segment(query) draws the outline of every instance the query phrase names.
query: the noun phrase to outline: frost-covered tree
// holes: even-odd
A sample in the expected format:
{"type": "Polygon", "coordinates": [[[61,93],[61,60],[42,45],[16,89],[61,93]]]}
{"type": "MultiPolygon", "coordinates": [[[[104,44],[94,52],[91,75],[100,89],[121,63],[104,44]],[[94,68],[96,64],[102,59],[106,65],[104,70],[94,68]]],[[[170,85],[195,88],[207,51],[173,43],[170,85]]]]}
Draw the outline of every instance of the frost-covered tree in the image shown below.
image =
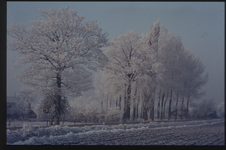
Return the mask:
{"type": "Polygon", "coordinates": [[[136,32],[130,31],[125,34],[113,39],[105,51],[105,53],[109,61],[102,73],[100,84],[94,87],[98,87],[97,92],[102,101],[102,107],[104,102],[107,103],[113,99],[119,102],[122,100],[124,101],[123,120],[131,119],[130,114],[132,109],[133,121],[136,117],[138,112],[138,105],[140,101],[140,115],[144,120],[148,120],[148,111],[150,119],[154,120],[154,103],[156,98],[158,98],[157,114],[159,119],[163,119],[165,115],[166,102],[169,102],[168,111],[168,119],[171,119],[172,109],[171,111],[171,106],[176,100],[175,115],[175,119],[177,119],[177,111],[182,111],[187,110],[188,112],[189,99],[200,97],[203,93],[200,88],[207,82],[208,76],[203,74],[205,68],[199,60],[187,49],[183,45],[181,37],[169,32],[164,26],[160,26],[160,21],[158,20],[153,26],[150,32],[138,36],[136,32]],[[184,109],[184,103],[187,98],[187,109],[184,109]]]}
{"type": "Polygon", "coordinates": [[[146,68],[142,67],[143,65],[144,60],[145,62],[147,49],[149,48],[147,44],[145,44],[141,37],[134,31],[129,31],[122,35],[116,38],[113,38],[109,45],[106,49],[105,53],[108,58],[109,61],[105,68],[107,69],[108,73],[109,74],[110,74],[116,78],[121,82],[123,89],[125,88],[124,101],[124,107],[123,120],[128,120],[130,119],[130,115],[131,101],[133,95],[131,92],[133,83],[142,76],[142,75],[146,70],[146,68]]]}
{"type": "Polygon", "coordinates": [[[143,33],[142,38],[143,44],[149,48],[144,49],[147,51],[143,54],[147,55],[142,67],[143,68],[144,68],[142,79],[143,81],[142,94],[144,98],[143,101],[143,109],[142,107],[143,113],[143,119],[147,120],[148,118],[148,110],[150,113],[149,117],[153,120],[154,120],[154,106],[157,83],[161,78],[163,69],[162,65],[159,61],[158,52],[159,46],[160,26],[160,22],[161,21],[157,20],[152,27],[152,29],[145,36],[143,33]]]}
{"type": "Polygon", "coordinates": [[[162,25],[159,40],[159,45],[158,52],[157,57],[158,55],[158,59],[157,61],[164,67],[163,72],[161,76],[161,80],[159,80],[158,84],[159,88],[159,92],[157,93],[161,94],[162,92],[162,98],[159,94],[159,107],[158,112],[162,114],[163,110],[165,109],[163,104],[165,95],[169,95],[169,100],[168,119],[172,118],[170,114],[171,110],[171,105],[173,97],[173,93],[175,93],[177,89],[178,83],[177,81],[179,74],[181,60],[180,58],[183,51],[183,45],[180,37],[168,32],[168,30],[163,26],[162,25]],[[161,100],[162,102],[161,108],[160,109],[160,104],[161,100]]]}
{"type": "MultiPolygon", "coordinates": [[[[176,99],[175,114],[175,120],[177,120],[178,111],[180,114],[185,110],[183,106],[184,106],[185,99],[187,94],[187,85],[189,81],[188,82],[187,75],[187,66],[191,65],[190,64],[190,61],[187,56],[186,50],[182,48],[180,54],[179,58],[177,62],[177,70],[173,73],[175,73],[176,81],[174,91],[176,99]],[[181,106],[179,109],[179,101],[181,99],[181,106]]],[[[182,115],[180,115],[181,117],[182,120],[182,115]]]]}
{"type": "Polygon", "coordinates": [[[160,33],[160,21],[158,18],[157,22],[155,22],[151,30],[149,40],[149,45],[152,46],[156,53],[157,51],[158,53],[158,41],[160,33]]]}
{"type": "Polygon", "coordinates": [[[89,97],[87,98],[83,96],[82,96],[75,98],[75,100],[70,102],[71,110],[71,120],[74,120],[74,122],[81,122],[83,121],[87,123],[88,122],[98,122],[100,120],[101,116],[101,111],[100,107],[99,102],[98,102],[94,100],[93,101],[93,97],[89,97]]]}
{"type": "MultiPolygon", "coordinates": [[[[39,117],[38,115],[39,119],[45,119],[47,115],[49,118],[47,118],[47,123],[50,118],[50,124],[50,125],[54,125],[53,124],[54,115],[57,113],[56,106],[56,95],[46,95],[45,94],[44,99],[43,99],[39,102],[38,111],[37,110],[39,117]]],[[[71,108],[67,99],[67,97],[62,97],[60,103],[61,101],[60,105],[61,107],[60,112],[61,116],[63,114],[65,119],[65,115],[70,115],[71,109],[71,108]]]]}
{"type": "Polygon", "coordinates": [[[115,104],[119,96],[124,95],[124,87],[122,90],[123,84],[123,80],[119,78],[110,72],[109,73],[106,69],[102,71],[100,71],[100,72],[95,78],[94,84],[95,88],[95,92],[97,96],[101,102],[101,108],[102,110],[106,110],[115,104]]]}
{"type": "Polygon", "coordinates": [[[14,96],[11,96],[7,97],[7,120],[9,120],[9,125],[11,121],[15,119],[24,120],[29,119],[27,118],[35,117],[36,114],[34,112],[31,104],[33,104],[34,100],[30,95],[31,93],[25,91],[21,91],[19,92],[14,94],[14,96]]]}
{"type": "Polygon", "coordinates": [[[22,99],[20,99],[20,97],[13,95],[15,96],[9,97],[7,97],[7,120],[12,121],[10,120],[19,119],[23,119],[25,114],[27,113],[28,104],[26,100],[25,101],[22,99]]]}
{"type": "Polygon", "coordinates": [[[99,106],[99,103],[96,101],[92,100],[92,97],[88,98],[91,100],[87,101],[86,102],[84,106],[85,110],[84,108],[84,114],[83,112],[85,119],[85,121],[88,122],[97,122],[99,121],[99,117],[101,112],[101,110],[99,106]]]}
{"type": "Polygon", "coordinates": [[[112,107],[110,108],[106,111],[104,112],[105,122],[119,122],[121,118],[121,114],[119,108],[120,107],[112,107]]]}
{"type": "Polygon", "coordinates": [[[191,104],[190,117],[193,118],[207,118],[209,114],[215,111],[216,109],[216,104],[213,99],[204,99],[200,102],[196,102],[196,101],[192,103],[191,104]]]}
{"type": "Polygon", "coordinates": [[[69,102],[72,107],[72,116],[74,120],[79,122],[83,121],[87,123],[88,122],[95,122],[93,123],[101,122],[99,123],[108,122],[117,122],[120,120],[121,114],[119,108],[120,107],[110,107],[107,109],[102,110],[99,104],[101,104],[97,101],[93,100],[93,97],[86,98],[82,96],[77,98],[76,97],[76,101],[69,102]]]}
{"type": "Polygon", "coordinates": [[[72,118],[70,119],[74,121],[75,124],[75,122],[79,122],[83,121],[84,117],[85,119],[84,114],[85,108],[84,103],[87,102],[84,96],[82,96],[74,98],[74,100],[69,102],[72,109],[71,108],[71,112],[72,118]]]}
{"type": "Polygon", "coordinates": [[[70,10],[67,8],[60,8],[59,11],[52,9],[48,11],[44,10],[39,10],[42,16],[46,20],[38,20],[30,21],[32,27],[26,27],[23,23],[17,24],[12,23],[7,29],[7,34],[13,38],[13,40],[8,42],[7,49],[17,51],[20,55],[16,64],[24,67],[26,63],[26,69],[18,75],[18,79],[26,86],[25,89],[33,91],[33,96],[43,95],[56,95],[56,113],[54,116],[54,124],[59,124],[59,120],[61,105],[61,99],[65,96],[76,96],[81,95],[81,92],[90,89],[91,87],[92,76],[89,70],[95,70],[99,67],[102,67],[107,60],[101,49],[103,47],[107,45],[107,33],[103,33],[97,21],[93,21],[82,23],[84,16],[78,16],[76,11],[70,10]]]}
{"type": "MultiPolygon", "coordinates": [[[[186,109],[188,112],[189,108],[189,102],[190,98],[197,99],[201,98],[205,93],[206,92],[201,90],[201,89],[208,81],[208,73],[205,73],[205,67],[202,63],[198,58],[191,54],[190,55],[190,65],[186,65],[185,67],[186,69],[186,91],[187,103],[187,107],[186,109]]],[[[186,119],[187,117],[188,113],[187,115],[186,113],[186,119]]]]}

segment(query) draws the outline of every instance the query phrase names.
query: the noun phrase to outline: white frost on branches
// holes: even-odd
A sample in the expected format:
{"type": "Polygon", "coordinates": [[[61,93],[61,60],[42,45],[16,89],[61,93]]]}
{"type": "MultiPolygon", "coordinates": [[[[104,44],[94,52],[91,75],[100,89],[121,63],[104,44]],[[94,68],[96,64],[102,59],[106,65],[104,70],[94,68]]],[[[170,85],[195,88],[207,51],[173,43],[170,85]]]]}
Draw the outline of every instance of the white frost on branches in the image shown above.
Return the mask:
{"type": "Polygon", "coordinates": [[[52,9],[48,11],[44,10],[39,10],[41,15],[46,20],[36,20],[30,21],[32,27],[26,27],[23,23],[17,24],[12,23],[7,29],[7,34],[13,38],[13,40],[8,42],[8,50],[13,50],[21,54],[16,65],[23,66],[27,63],[27,67],[17,76],[19,80],[25,84],[27,89],[32,90],[35,95],[58,92],[56,84],[57,82],[57,77],[61,77],[61,92],[75,96],[80,95],[81,91],[85,91],[91,87],[92,74],[86,69],[96,70],[97,67],[103,67],[104,63],[107,60],[101,49],[103,47],[107,45],[107,33],[103,33],[97,21],[82,23],[84,16],[78,16],[76,11],[61,7],[59,11],[52,9]]]}

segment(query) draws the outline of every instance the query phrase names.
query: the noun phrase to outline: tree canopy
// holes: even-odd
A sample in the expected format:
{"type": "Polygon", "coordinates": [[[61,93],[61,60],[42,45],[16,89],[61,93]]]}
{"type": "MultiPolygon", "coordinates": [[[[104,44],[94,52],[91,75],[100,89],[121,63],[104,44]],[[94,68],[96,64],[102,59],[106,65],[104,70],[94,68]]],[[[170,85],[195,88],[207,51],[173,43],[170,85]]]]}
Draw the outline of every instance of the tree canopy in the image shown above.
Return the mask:
{"type": "Polygon", "coordinates": [[[83,15],[79,16],[76,11],[61,7],[59,11],[52,9],[48,11],[44,10],[39,10],[42,17],[44,17],[44,20],[36,20],[30,21],[32,27],[27,27],[23,23],[17,24],[12,23],[7,29],[7,34],[13,38],[13,40],[8,42],[8,49],[16,51],[21,54],[16,64],[23,66],[27,64],[26,68],[18,75],[18,79],[25,85],[24,89],[32,92],[33,96],[42,95],[58,95],[58,102],[60,97],[67,95],[68,96],[80,96],[82,91],[86,91],[92,87],[92,75],[90,70],[95,70],[103,65],[107,60],[101,49],[103,47],[107,45],[107,33],[103,33],[97,21],[93,21],[82,23],[84,19],[83,15]]]}

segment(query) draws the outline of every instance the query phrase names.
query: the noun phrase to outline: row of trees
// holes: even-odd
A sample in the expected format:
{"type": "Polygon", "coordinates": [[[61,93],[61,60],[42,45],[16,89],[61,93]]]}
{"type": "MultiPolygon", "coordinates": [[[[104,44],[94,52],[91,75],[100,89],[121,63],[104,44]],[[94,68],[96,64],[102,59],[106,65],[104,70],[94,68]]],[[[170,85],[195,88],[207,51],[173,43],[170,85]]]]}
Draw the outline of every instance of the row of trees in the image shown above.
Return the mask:
{"type": "Polygon", "coordinates": [[[125,34],[113,39],[109,43],[107,37],[108,33],[103,33],[98,22],[93,21],[82,24],[84,16],[78,16],[76,11],[70,10],[67,8],[60,8],[59,12],[51,8],[50,11],[40,10],[41,16],[44,17],[45,21],[38,20],[34,21],[30,21],[32,27],[27,27],[23,24],[11,24],[7,29],[7,34],[13,38],[14,40],[8,42],[8,49],[17,51],[20,55],[16,64],[19,66],[26,66],[25,70],[18,75],[18,79],[26,86],[21,90],[28,91],[30,97],[36,97],[40,96],[45,97],[40,101],[39,110],[43,115],[50,115],[55,124],[59,124],[59,116],[66,113],[71,108],[67,100],[67,96],[74,97],[81,96],[82,92],[92,88],[92,71],[96,71],[98,68],[102,68],[99,84],[94,85],[97,94],[101,100],[101,110],[105,111],[104,104],[110,102],[110,107],[114,102],[117,108],[122,111],[122,120],[138,120],[138,111],[145,120],[150,119],[154,120],[154,114],[155,104],[157,101],[158,118],[163,118],[165,113],[166,104],[168,101],[168,119],[171,119],[171,106],[173,101],[176,101],[175,117],[177,117],[178,110],[183,111],[184,109],[188,111],[189,102],[191,98],[198,98],[204,93],[199,91],[203,85],[207,82],[208,74],[203,75],[205,67],[188,49],[184,48],[181,38],[171,33],[163,26],[160,27],[160,21],[158,20],[147,34],[138,35],[135,31],[129,31],[125,34]],[[185,99],[187,99],[186,104],[186,108],[184,108],[185,99]],[[178,107],[181,101],[181,108],[178,107]]]}
{"type": "Polygon", "coordinates": [[[157,117],[162,120],[165,115],[166,102],[168,101],[168,119],[172,118],[171,114],[175,114],[175,120],[176,120],[179,112],[182,120],[182,114],[185,114],[188,118],[189,103],[190,99],[198,98],[205,93],[200,91],[202,86],[206,84],[208,80],[208,74],[204,74],[205,67],[198,58],[197,58],[187,49],[183,45],[180,37],[168,32],[168,30],[163,26],[160,27],[160,21],[158,20],[153,26],[150,32],[145,35],[143,33],[140,37],[135,31],[129,31],[123,35],[113,39],[112,40],[104,52],[109,61],[101,73],[102,75],[96,90],[102,102],[114,101],[120,108],[123,104],[123,120],[136,120],[138,117],[138,109],[140,109],[141,115],[144,120],[150,119],[154,120],[155,103],[157,102],[157,117]],[[175,111],[171,110],[173,100],[176,101],[175,111]],[[181,103],[180,108],[179,107],[179,102],[181,103]]]}
{"type": "Polygon", "coordinates": [[[102,110],[104,109],[101,109],[99,101],[97,101],[93,100],[93,97],[86,98],[84,97],[78,97],[80,98],[76,98],[76,100],[71,102],[72,109],[71,114],[71,120],[72,118],[74,122],[93,122],[97,123],[110,122],[117,122],[120,120],[121,116],[120,112],[117,107],[112,107],[108,109],[102,110]]]}
{"type": "Polygon", "coordinates": [[[217,105],[216,104],[214,101],[214,99],[203,99],[202,101],[196,102],[195,101],[191,103],[190,108],[191,106],[190,111],[190,117],[193,118],[199,119],[200,118],[211,118],[224,117],[224,102],[222,102],[217,105]]]}
{"type": "MultiPolygon", "coordinates": [[[[120,119],[120,111],[116,108],[113,107],[107,110],[104,110],[100,109],[100,106],[98,101],[93,100],[93,97],[85,98],[84,96],[80,96],[69,102],[65,99],[62,99],[62,103],[63,101],[66,102],[60,105],[63,107],[61,110],[61,115],[59,119],[61,120],[63,125],[64,120],[65,121],[76,122],[82,122],[86,123],[90,122],[94,123],[113,122],[118,122],[120,119]]],[[[54,108],[54,104],[52,103],[50,104],[51,100],[45,99],[45,103],[40,101],[40,105],[37,106],[36,109],[37,115],[38,113],[37,119],[43,121],[47,121],[47,126],[49,121],[49,125],[53,125],[53,120],[54,108]],[[41,110],[39,109],[44,109],[45,110],[41,110]],[[39,107],[42,105],[44,106],[39,107]]],[[[50,99],[54,100],[54,98],[48,98],[50,99]]]]}

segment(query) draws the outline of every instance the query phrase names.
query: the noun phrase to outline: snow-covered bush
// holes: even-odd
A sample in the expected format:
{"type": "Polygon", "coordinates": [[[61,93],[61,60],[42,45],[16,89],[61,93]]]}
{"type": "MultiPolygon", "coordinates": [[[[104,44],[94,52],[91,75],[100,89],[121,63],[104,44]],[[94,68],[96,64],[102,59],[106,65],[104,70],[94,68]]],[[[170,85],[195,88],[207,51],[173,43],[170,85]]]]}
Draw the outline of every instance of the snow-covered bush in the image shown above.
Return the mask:
{"type": "Polygon", "coordinates": [[[80,96],[82,97],[79,97],[70,102],[70,106],[72,107],[71,115],[73,120],[77,122],[95,122],[95,123],[99,122],[101,111],[99,105],[100,104],[91,97],[85,98],[87,97],[80,96]]]}
{"type": "MultiPolygon", "coordinates": [[[[51,123],[49,124],[52,124],[53,120],[53,117],[56,112],[55,106],[56,104],[56,99],[54,95],[46,95],[39,103],[37,107],[38,116],[38,120],[44,120],[48,121],[48,119],[51,123]]],[[[62,97],[61,102],[60,121],[61,120],[62,121],[69,120],[70,118],[71,108],[66,97],[62,97]]]]}
{"type": "Polygon", "coordinates": [[[95,100],[94,101],[92,97],[85,98],[87,97],[79,97],[75,99],[76,100],[70,102],[70,104],[72,108],[72,118],[74,121],[75,122],[84,122],[101,123],[106,122],[117,122],[120,120],[121,114],[119,107],[109,107],[108,109],[104,110],[101,109],[101,103],[95,100]]]}
{"type": "Polygon", "coordinates": [[[32,113],[30,112],[34,110],[31,109],[31,104],[34,100],[29,95],[30,93],[26,91],[21,91],[19,92],[13,96],[8,96],[7,99],[7,120],[24,120],[28,118],[29,118],[29,113],[32,113]]]}
{"type": "Polygon", "coordinates": [[[106,112],[105,110],[105,122],[116,122],[120,121],[121,113],[118,107],[112,108],[113,107],[109,108],[106,112]]]}
{"type": "Polygon", "coordinates": [[[190,109],[189,108],[189,113],[191,118],[207,118],[209,114],[213,113],[216,109],[215,104],[213,99],[208,99],[210,100],[205,99],[200,102],[198,103],[192,103],[190,109]]]}
{"type": "Polygon", "coordinates": [[[98,122],[99,114],[101,113],[100,110],[99,108],[98,110],[98,102],[94,101],[90,101],[92,102],[86,104],[85,107],[84,115],[86,118],[86,122],[98,122]]]}

